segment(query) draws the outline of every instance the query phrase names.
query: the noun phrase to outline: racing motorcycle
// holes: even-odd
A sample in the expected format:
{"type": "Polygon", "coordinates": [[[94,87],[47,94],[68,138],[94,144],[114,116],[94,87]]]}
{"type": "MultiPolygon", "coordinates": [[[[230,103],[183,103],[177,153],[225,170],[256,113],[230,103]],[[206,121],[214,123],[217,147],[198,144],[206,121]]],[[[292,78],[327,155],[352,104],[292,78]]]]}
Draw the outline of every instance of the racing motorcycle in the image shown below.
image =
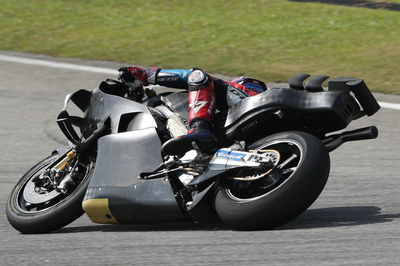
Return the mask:
{"type": "Polygon", "coordinates": [[[6,213],[10,224],[21,233],[45,233],[59,229],[75,220],[85,212],[93,222],[105,224],[155,223],[191,220],[200,223],[213,223],[222,222],[229,228],[240,230],[269,229],[282,225],[305,211],[318,197],[327,181],[330,169],[329,153],[345,142],[377,138],[378,129],[374,126],[348,131],[343,131],[351,121],[374,114],[381,108],[362,79],[336,78],[329,81],[327,89],[321,85],[329,76],[315,76],[306,81],[311,75],[299,74],[289,79],[289,87],[273,87],[262,93],[242,100],[226,110],[217,110],[214,128],[218,143],[214,151],[206,153],[193,141],[191,150],[181,156],[164,155],[161,151],[162,144],[169,139],[187,133],[188,95],[187,91],[163,92],[157,94],[156,89],[139,87],[113,80],[104,81],[92,91],[80,90],[66,96],[64,105],[57,119],[58,125],[68,140],[68,145],[58,148],[28,171],[15,186],[8,200],[6,213]],[[71,116],[71,109],[78,114],[71,116]]]}

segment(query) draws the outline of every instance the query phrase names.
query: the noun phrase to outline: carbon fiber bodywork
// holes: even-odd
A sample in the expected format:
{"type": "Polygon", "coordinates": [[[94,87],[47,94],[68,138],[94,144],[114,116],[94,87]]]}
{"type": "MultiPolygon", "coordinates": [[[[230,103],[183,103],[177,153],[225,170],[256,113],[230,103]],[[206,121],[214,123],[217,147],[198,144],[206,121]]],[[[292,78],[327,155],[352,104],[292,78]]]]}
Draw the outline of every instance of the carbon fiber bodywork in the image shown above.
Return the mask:
{"type": "Polygon", "coordinates": [[[90,199],[108,199],[108,206],[112,214],[116,219],[118,223],[133,223],[156,222],[181,221],[187,219],[177,204],[168,181],[164,179],[156,179],[154,180],[139,180],[134,184],[127,186],[109,186],[89,187],[86,193],[84,201],[90,199]]]}
{"type": "MultiPolygon", "coordinates": [[[[83,135],[89,126],[97,125],[97,128],[106,118],[110,120],[111,133],[98,140],[96,165],[84,200],[108,199],[108,207],[115,219],[120,223],[132,223],[180,220],[185,219],[176,201],[169,182],[162,179],[156,180],[144,180],[138,179],[140,173],[153,170],[162,163],[161,152],[161,143],[156,131],[157,125],[149,110],[146,106],[121,97],[125,93],[119,86],[112,87],[104,83],[99,87],[90,92],[81,90],[67,96],[62,112],[67,115],[62,118],[73,124],[80,127],[83,135]],[[76,117],[69,116],[66,110],[70,99],[84,112],[84,117],[80,120],[76,117]],[[80,121],[79,125],[75,124],[76,120],[80,121]]],[[[90,212],[90,208],[99,208],[86,203],[85,211],[90,212]]],[[[104,210],[95,210],[99,212],[104,210]]]]}
{"type": "MultiPolygon", "coordinates": [[[[353,120],[360,116],[360,107],[356,100],[347,92],[339,91],[310,92],[303,90],[299,90],[284,88],[272,88],[263,93],[250,97],[246,98],[239,103],[224,111],[217,113],[215,121],[217,134],[231,139],[252,140],[252,136],[261,137],[259,132],[263,132],[263,136],[270,134],[287,130],[298,130],[308,132],[322,137],[327,133],[339,130],[344,128],[353,120]]],[[[187,114],[185,106],[185,92],[180,92],[166,96],[164,100],[168,106],[178,113],[183,119],[187,118],[187,114]]]]}
{"type": "Polygon", "coordinates": [[[109,202],[109,208],[112,214],[119,223],[130,223],[171,221],[181,220],[185,218],[178,206],[169,182],[165,179],[147,180],[139,179],[139,174],[143,172],[150,172],[159,166],[162,162],[160,151],[161,147],[160,141],[154,128],[145,129],[110,135],[101,138],[98,143],[98,152],[96,168],[85,197],[85,199],[107,198],[109,202]]]}
{"type": "Polygon", "coordinates": [[[275,88],[255,96],[245,99],[240,103],[230,108],[223,126],[223,130],[229,138],[248,139],[248,136],[253,136],[261,130],[267,134],[288,130],[298,130],[308,132],[319,136],[323,136],[327,133],[339,130],[344,128],[355,118],[360,114],[360,107],[351,95],[339,91],[319,92],[312,92],[281,88],[275,88]]]}
{"type": "MultiPolygon", "coordinates": [[[[189,215],[196,220],[201,220],[212,207],[205,199],[211,190],[211,186],[192,195],[179,195],[174,184],[178,180],[168,180],[161,178],[150,180],[139,179],[140,174],[155,171],[163,162],[161,155],[161,138],[160,129],[160,121],[155,119],[155,115],[169,117],[155,106],[150,107],[123,97],[127,92],[126,88],[120,84],[111,85],[104,82],[92,92],[81,90],[67,96],[63,109],[59,116],[58,122],[63,132],[72,143],[79,143],[78,135],[71,125],[79,126],[82,135],[88,139],[107,124],[111,131],[99,139],[93,150],[97,156],[95,169],[84,199],[84,209],[94,222],[107,222],[133,223],[174,221],[187,219],[189,215]],[[83,118],[70,116],[66,109],[70,99],[85,113],[83,118]],[[192,202],[189,209],[186,209],[188,202],[192,202]]],[[[258,95],[247,98],[226,110],[219,110],[216,116],[215,129],[219,138],[228,141],[223,143],[231,146],[234,140],[253,141],[277,132],[288,130],[306,131],[324,140],[327,133],[345,128],[351,121],[365,115],[375,113],[379,107],[365,90],[360,82],[353,83],[360,89],[357,93],[353,91],[346,78],[335,83],[335,90],[314,92],[299,89],[273,88],[258,95]],[[359,96],[357,100],[351,95],[350,91],[359,96]]],[[[178,114],[183,122],[187,119],[187,92],[177,92],[159,97],[156,102],[170,108],[169,114],[178,114]]],[[[213,183],[216,174],[214,173],[195,185],[199,188],[213,183]]],[[[327,143],[333,150],[346,140],[336,138],[332,141],[328,139],[327,143]]],[[[372,138],[371,129],[362,132],[364,138],[372,138]]],[[[353,132],[351,139],[361,138],[361,133],[353,132]]]]}

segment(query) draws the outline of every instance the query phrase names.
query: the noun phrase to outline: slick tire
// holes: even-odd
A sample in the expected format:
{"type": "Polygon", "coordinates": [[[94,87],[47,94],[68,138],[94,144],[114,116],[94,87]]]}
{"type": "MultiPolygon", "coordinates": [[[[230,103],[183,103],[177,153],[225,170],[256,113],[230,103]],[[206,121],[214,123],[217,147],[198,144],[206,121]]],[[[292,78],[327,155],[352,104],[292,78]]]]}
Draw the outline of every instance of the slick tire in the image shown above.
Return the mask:
{"type": "Polygon", "coordinates": [[[22,233],[27,234],[47,233],[61,228],[77,219],[84,213],[81,205],[93,171],[93,165],[91,165],[87,175],[83,179],[79,185],[67,196],[41,210],[24,210],[23,205],[24,200],[22,194],[23,189],[36,173],[43,169],[60,156],[58,154],[49,157],[41,161],[27,172],[19,181],[13,189],[7,203],[6,212],[8,220],[14,228],[22,233]]]}
{"type": "MultiPolygon", "coordinates": [[[[240,230],[248,230],[269,229],[280,226],[293,219],[306,210],[317,198],[323,189],[328,179],[330,167],[330,160],[329,155],[326,149],[319,139],[307,133],[301,132],[283,132],[262,139],[250,145],[247,149],[252,150],[274,148],[279,151],[279,146],[286,149],[293,148],[300,155],[298,160],[296,169],[280,184],[276,187],[270,190],[252,197],[251,195],[245,197],[236,195],[232,188],[228,187],[219,187],[216,194],[215,201],[215,208],[218,215],[225,224],[232,228],[240,230]],[[284,142],[288,143],[286,148],[284,142]]],[[[279,160],[278,165],[283,162],[279,160]]]]}

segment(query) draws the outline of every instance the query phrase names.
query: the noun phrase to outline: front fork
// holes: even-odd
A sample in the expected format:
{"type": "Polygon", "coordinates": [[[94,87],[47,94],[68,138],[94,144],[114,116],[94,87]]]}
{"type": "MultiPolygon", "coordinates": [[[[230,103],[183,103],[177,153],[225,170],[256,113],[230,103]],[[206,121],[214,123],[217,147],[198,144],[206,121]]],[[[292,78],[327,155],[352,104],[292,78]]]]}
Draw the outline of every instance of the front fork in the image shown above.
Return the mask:
{"type": "Polygon", "coordinates": [[[67,186],[73,181],[70,174],[65,175],[65,170],[72,166],[72,168],[76,168],[76,162],[74,166],[72,164],[74,160],[77,156],[77,152],[74,148],[70,148],[60,156],[52,163],[51,163],[43,173],[39,175],[35,182],[37,186],[41,187],[45,187],[48,189],[54,189],[63,193],[66,193],[67,186]]]}
{"type": "Polygon", "coordinates": [[[64,169],[69,166],[71,161],[75,158],[77,153],[76,152],[72,147],[64,156],[60,157],[62,159],[56,161],[54,166],[51,167],[51,170],[60,171],[66,170],[64,169]]]}

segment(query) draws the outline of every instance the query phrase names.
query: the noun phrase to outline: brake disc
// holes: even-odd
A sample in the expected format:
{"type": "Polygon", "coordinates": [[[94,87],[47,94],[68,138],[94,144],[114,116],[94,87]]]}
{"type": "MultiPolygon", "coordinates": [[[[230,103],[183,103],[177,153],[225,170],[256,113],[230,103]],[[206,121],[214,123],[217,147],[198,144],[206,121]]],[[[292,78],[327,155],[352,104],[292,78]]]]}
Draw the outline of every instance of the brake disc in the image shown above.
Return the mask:
{"type": "Polygon", "coordinates": [[[26,202],[33,204],[39,204],[44,203],[53,199],[59,196],[61,193],[55,190],[48,192],[44,190],[38,191],[37,188],[36,183],[31,180],[29,180],[25,186],[23,192],[23,196],[26,202]]]}

